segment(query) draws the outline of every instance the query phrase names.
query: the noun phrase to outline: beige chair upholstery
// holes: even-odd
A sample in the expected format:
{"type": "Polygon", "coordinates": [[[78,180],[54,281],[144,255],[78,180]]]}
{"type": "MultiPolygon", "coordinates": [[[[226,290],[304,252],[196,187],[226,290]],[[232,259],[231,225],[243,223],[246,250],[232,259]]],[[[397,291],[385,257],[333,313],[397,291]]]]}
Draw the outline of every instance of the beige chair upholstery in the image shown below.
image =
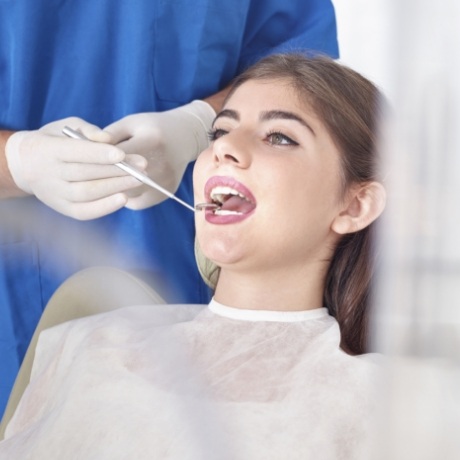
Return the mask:
{"type": "Polygon", "coordinates": [[[27,351],[15,382],[4,414],[0,426],[0,440],[4,438],[5,428],[14,413],[18,403],[30,379],[31,369],[39,334],[42,330],[73,319],[112,310],[126,306],[134,305],[161,304],[166,303],[153,288],[131,274],[122,270],[108,267],[93,267],[81,271],[72,276],[61,285],[49,301],[38,324],[27,351]]]}

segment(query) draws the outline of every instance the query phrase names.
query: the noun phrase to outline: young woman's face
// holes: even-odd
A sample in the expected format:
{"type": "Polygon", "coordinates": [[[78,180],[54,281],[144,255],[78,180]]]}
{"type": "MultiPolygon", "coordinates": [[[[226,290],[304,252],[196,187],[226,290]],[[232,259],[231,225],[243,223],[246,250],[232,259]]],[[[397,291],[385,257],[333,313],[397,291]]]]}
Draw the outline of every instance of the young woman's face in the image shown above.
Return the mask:
{"type": "Polygon", "coordinates": [[[209,202],[213,199],[223,203],[220,211],[209,210],[196,213],[197,238],[204,255],[224,269],[259,270],[324,263],[331,255],[338,236],[331,229],[332,221],[341,211],[343,204],[340,158],[339,153],[326,129],[314,113],[285,81],[247,81],[236,90],[214,121],[211,146],[198,157],[194,171],[195,203],[209,202]]]}

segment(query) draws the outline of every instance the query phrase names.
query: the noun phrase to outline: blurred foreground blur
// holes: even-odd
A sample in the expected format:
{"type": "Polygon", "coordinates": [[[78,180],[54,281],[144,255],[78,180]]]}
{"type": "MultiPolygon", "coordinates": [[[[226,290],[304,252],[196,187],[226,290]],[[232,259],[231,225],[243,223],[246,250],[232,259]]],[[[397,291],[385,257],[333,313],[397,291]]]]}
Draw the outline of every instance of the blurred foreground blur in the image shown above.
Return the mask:
{"type": "Polygon", "coordinates": [[[394,0],[388,3],[391,30],[387,30],[390,49],[389,73],[392,77],[386,90],[392,106],[390,115],[383,125],[382,148],[385,160],[382,168],[387,171],[388,203],[381,236],[383,263],[377,291],[373,348],[390,357],[386,377],[382,383],[382,409],[376,429],[377,442],[372,444],[372,453],[369,458],[381,460],[456,460],[460,458],[460,338],[460,43],[460,2],[456,0],[394,0]]]}

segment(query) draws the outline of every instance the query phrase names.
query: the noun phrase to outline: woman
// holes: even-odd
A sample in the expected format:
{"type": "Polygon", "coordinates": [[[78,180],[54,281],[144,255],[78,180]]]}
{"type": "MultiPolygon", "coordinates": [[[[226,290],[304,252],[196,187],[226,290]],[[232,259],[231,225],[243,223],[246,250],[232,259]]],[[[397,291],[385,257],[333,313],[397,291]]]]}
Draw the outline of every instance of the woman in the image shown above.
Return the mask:
{"type": "Polygon", "coordinates": [[[196,214],[197,250],[201,271],[216,292],[209,306],[133,307],[60,325],[41,334],[31,382],[0,446],[0,458],[195,459],[358,459],[363,453],[370,417],[375,408],[373,389],[378,370],[370,355],[356,356],[365,352],[368,302],[371,277],[371,227],[384,208],[385,190],[377,179],[375,145],[379,102],[377,89],[359,74],[326,58],[309,58],[298,55],[279,55],[264,59],[239,77],[213,125],[211,146],[200,155],[194,169],[195,200],[210,206],[196,214]]]}

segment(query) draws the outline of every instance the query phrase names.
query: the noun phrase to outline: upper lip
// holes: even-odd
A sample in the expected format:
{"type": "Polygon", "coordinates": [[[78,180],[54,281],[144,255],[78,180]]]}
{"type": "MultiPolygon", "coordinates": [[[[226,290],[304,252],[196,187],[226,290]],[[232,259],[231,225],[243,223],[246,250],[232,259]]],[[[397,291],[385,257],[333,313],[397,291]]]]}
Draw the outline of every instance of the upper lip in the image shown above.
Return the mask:
{"type": "Polygon", "coordinates": [[[211,196],[213,191],[218,187],[227,187],[231,189],[241,195],[247,200],[255,204],[256,200],[250,190],[244,185],[240,182],[233,178],[228,176],[213,176],[206,182],[205,187],[205,194],[206,200],[210,202],[213,201],[211,196]]]}

